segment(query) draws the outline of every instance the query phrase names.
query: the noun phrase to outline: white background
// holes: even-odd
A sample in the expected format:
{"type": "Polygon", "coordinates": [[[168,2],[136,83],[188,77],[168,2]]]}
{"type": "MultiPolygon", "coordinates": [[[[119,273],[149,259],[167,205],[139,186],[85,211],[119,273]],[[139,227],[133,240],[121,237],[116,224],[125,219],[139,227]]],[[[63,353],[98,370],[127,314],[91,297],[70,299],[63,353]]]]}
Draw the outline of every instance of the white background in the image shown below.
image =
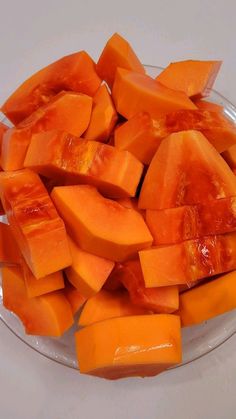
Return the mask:
{"type": "MultiPolygon", "coordinates": [[[[34,71],[61,56],[80,49],[86,49],[96,60],[106,40],[114,31],[120,32],[131,42],[143,63],[164,66],[170,61],[187,58],[212,59],[223,59],[224,64],[216,85],[217,89],[236,104],[236,1],[175,0],[112,1],[70,0],[36,1],[0,0],[0,101],[2,102],[19,83],[34,71]]],[[[47,360],[27,347],[14,336],[0,322],[0,419],[90,419],[95,417],[100,419],[236,419],[236,336],[214,352],[191,364],[153,379],[130,379],[117,382],[109,382],[80,375],[74,371],[47,360]]]]}

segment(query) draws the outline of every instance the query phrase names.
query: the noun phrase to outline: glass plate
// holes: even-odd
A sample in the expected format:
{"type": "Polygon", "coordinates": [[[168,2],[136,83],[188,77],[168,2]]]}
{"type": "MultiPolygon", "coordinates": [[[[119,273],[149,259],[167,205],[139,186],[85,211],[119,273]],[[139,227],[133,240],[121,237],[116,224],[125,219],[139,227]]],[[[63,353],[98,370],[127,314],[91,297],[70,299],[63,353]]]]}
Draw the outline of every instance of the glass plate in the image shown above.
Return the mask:
{"type": "MultiPolygon", "coordinates": [[[[236,310],[230,312],[201,324],[201,325],[183,329],[182,335],[183,339],[183,361],[181,365],[188,363],[208,353],[223,343],[233,335],[236,331],[236,310]]],[[[74,327],[67,332],[62,338],[50,338],[24,335],[24,329],[16,316],[4,308],[2,302],[2,290],[0,285],[0,317],[3,322],[17,337],[39,353],[50,359],[69,367],[78,369],[75,351],[74,333],[77,328],[76,321],[74,327]]],[[[236,107],[220,94],[213,90],[209,98],[210,100],[223,106],[225,115],[232,121],[236,121],[236,107]]],[[[153,77],[157,76],[162,69],[159,67],[149,66],[145,66],[148,74],[153,77]]]]}

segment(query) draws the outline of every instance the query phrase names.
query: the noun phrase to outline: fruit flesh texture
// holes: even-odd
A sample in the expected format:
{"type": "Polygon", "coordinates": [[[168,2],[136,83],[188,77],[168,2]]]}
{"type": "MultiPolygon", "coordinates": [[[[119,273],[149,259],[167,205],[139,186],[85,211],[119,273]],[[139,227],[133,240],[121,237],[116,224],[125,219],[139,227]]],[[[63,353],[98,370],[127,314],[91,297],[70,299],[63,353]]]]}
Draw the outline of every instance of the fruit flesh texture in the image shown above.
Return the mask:
{"type": "Polygon", "coordinates": [[[236,145],[234,145],[227,150],[222,153],[222,156],[227,163],[233,171],[234,170],[236,169],[236,145]]]}
{"type": "Polygon", "coordinates": [[[150,77],[144,74],[135,73],[121,68],[119,68],[116,73],[116,77],[114,83],[112,91],[112,95],[116,108],[117,112],[127,119],[129,119],[139,112],[144,111],[149,113],[151,117],[155,119],[172,111],[180,109],[196,109],[196,107],[192,101],[188,98],[186,94],[182,92],[178,92],[168,88],[157,82],[150,77]]]}
{"type": "Polygon", "coordinates": [[[82,137],[88,140],[93,140],[103,142],[107,142],[115,126],[118,119],[118,116],[109,92],[105,84],[104,84],[99,87],[93,98],[93,105],[90,122],[88,127],[86,131],[82,137]]]}
{"type": "MultiPolygon", "coordinates": [[[[8,126],[3,123],[0,122],[0,151],[2,147],[3,136],[5,133],[9,128],[8,126]]],[[[1,156],[0,158],[0,168],[1,166],[1,156]]]]}
{"type": "Polygon", "coordinates": [[[190,290],[180,295],[180,308],[179,313],[181,318],[181,322],[183,327],[195,325],[214,317],[236,308],[236,294],[235,290],[236,286],[236,271],[233,271],[198,287],[190,290]]]}
{"type": "Polygon", "coordinates": [[[206,110],[207,110],[215,112],[223,112],[223,106],[220,105],[216,103],[208,101],[202,99],[198,99],[194,101],[195,105],[199,108],[197,109],[206,110]]]}
{"type": "Polygon", "coordinates": [[[116,71],[118,67],[144,74],[146,71],[128,42],[116,32],[108,41],[103,50],[97,64],[96,69],[98,74],[102,79],[106,81],[111,89],[114,82],[116,71]]]}
{"type": "Polygon", "coordinates": [[[136,192],[143,170],[143,166],[131,153],[124,151],[120,151],[111,146],[97,142],[84,140],[74,137],[67,133],[55,130],[49,132],[37,134],[33,136],[23,166],[28,167],[42,175],[55,179],[67,185],[82,183],[91,184],[95,186],[105,195],[111,198],[118,198],[130,196],[135,196],[136,192]]]}
{"type": "Polygon", "coordinates": [[[129,294],[125,290],[113,292],[105,290],[101,290],[101,291],[87,301],[81,313],[78,324],[81,326],[87,326],[94,323],[108,319],[112,318],[128,316],[135,315],[142,315],[152,313],[148,310],[135,305],[130,301],[129,294]]]}
{"type": "Polygon", "coordinates": [[[76,346],[79,365],[81,373],[93,375],[109,379],[117,379],[132,376],[153,376],[163,371],[170,366],[181,362],[181,350],[180,321],[177,315],[156,315],[132,316],[105,320],[86,327],[76,333],[76,346]],[[106,339],[106,345],[103,344],[106,339]]]}
{"type": "Polygon", "coordinates": [[[65,286],[64,293],[64,294],[69,302],[70,303],[73,315],[75,315],[78,311],[83,305],[85,303],[86,299],[82,294],[67,281],[65,286]]]}
{"type": "Polygon", "coordinates": [[[200,204],[193,206],[185,206],[163,210],[146,210],[146,222],[150,230],[154,240],[153,245],[161,245],[174,244],[186,240],[193,239],[209,235],[221,234],[230,232],[236,230],[236,197],[231,197],[212,201],[206,204],[200,204]]]}
{"type": "Polygon", "coordinates": [[[102,258],[86,252],[81,249],[69,236],[68,238],[69,245],[72,257],[72,263],[70,267],[66,268],[65,272],[68,280],[84,297],[89,298],[95,294],[100,291],[112,270],[114,266],[114,262],[107,259],[102,258]]]}
{"type": "Polygon", "coordinates": [[[142,217],[137,211],[124,207],[118,203],[109,199],[102,197],[94,187],[87,185],[59,187],[54,188],[51,197],[63,219],[71,236],[78,245],[84,250],[104,258],[115,261],[122,261],[134,255],[139,249],[149,247],[152,242],[152,237],[142,217]]]}
{"type": "Polygon", "coordinates": [[[0,175],[0,189],[1,199],[9,221],[13,235],[24,257],[27,264],[37,279],[43,277],[71,265],[71,260],[64,223],[58,214],[43,184],[37,174],[26,169],[23,170],[14,172],[2,172],[0,175]]]}
{"type": "Polygon", "coordinates": [[[52,98],[52,100],[42,107],[38,109],[16,127],[10,129],[4,134],[2,144],[2,166],[4,170],[17,170],[24,167],[24,161],[33,133],[42,132],[57,128],[59,130],[64,130],[72,135],[79,136],[87,129],[90,119],[92,107],[92,98],[86,95],[72,92],[62,92],[52,98]]]}
{"type": "Polygon", "coordinates": [[[191,60],[187,60],[183,61],[172,63],[163,70],[156,78],[156,80],[166,86],[175,90],[182,91],[186,93],[189,97],[193,97],[198,98],[203,96],[207,96],[210,92],[220,68],[222,61],[205,61],[191,60]]]}
{"type": "Polygon", "coordinates": [[[18,124],[30,115],[37,109],[47,103],[58,93],[62,91],[72,91],[82,93],[93,96],[101,84],[101,80],[96,73],[95,68],[95,64],[89,55],[85,51],[81,51],[64,57],[37,72],[24,82],[7,100],[1,108],[2,112],[15,124],[18,124]]]}
{"type": "Polygon", "coordinates": [[[73,325],[73,318],[71,308],[67,300],[61,291],[57,291],[37,297],[32,298],[28,298],[24,281],[20,268],[4,267],[2,273],[3,305],[9,310],[14,312],[21,320],[25,328],[25,333],[35,335],[60,337],[67,330],[73,325]]]}
{"type": "Polygon", "coordinates": [[[16,244],[13,234],[12,234],[10,226],[1,222],[0,223],[0,265],[16,265],[20,263],[21,261],[21,255],[18,247],[16,244]]]}
{"type": "Polygon", "coordinates": [[[146,287],[153,287],[192,283],[197,280],[232,270],[236,268],[236,232],[223,235],[208,236],[193,240],[189,240],[174,245],[155,247],[144,251],[140,251],[139,254],[142,270],[146,287]]]}
{"type": "Polygon", "coordinates": [[[224,160],[215,149],[200,132],[192,130],[172,134],[163,140],[152,161],[149,167],[142,186],[139,201],[139,208],[144,209],[161,209],[172,208],[187,205],[192,205],[204,202],[206,203],[216,199],[231,197],[236,195],[236,178],[224,160]]]}

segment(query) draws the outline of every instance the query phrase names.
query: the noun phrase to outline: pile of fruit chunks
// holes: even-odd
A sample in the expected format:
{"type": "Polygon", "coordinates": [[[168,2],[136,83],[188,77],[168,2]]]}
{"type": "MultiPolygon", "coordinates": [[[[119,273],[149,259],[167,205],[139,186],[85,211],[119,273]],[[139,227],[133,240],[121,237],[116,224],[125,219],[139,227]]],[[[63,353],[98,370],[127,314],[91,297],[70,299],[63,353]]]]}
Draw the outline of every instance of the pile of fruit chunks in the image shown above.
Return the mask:
{"type": "Polygon", "coordinates": [[[128,42],[118,34],[114,34],[105,46],[96,65],[84,50],[64,57],[42,69],[27,80],[6,100],[1,109],[13,126],[0,125],[1,151],[0,192],[2,210],[9,224],[0,223],[0,255],[4,306],[20,318],[27,334],[60,337],[73,325],[75,313],[81,310],[75,340],[80,372],[111,379],[133,376],[153,376],[174,365],[181,363],[181,327],[194,325],[236,308],[236,195],[236,127],[226,116],[221,106],[201,99],[209,94],[221,63],[217,61],[185,61],[172,63],[154,79],[149,76],[128,42]]]}

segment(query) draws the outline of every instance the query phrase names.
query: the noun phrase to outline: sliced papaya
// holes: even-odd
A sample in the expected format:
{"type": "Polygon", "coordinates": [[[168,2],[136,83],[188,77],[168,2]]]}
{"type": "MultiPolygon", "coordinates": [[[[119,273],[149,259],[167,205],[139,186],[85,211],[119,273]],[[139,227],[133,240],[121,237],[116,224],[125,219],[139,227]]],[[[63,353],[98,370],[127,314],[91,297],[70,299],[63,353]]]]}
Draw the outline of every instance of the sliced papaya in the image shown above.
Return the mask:
{"type": "Polygon", "coordinates": [[[1,222],[0,223],[0,265],[11,265],[20,264],[21,260],[21,255],[18,247],[16,243],[13,235],[10,226],[1,222]]]}
{"type": "Polygon", "coordinates": [[[120,35],[118,33],[114,33],[108,41],[105,46],[99,58],[96,68],[97,73],[102,79],[106,81],[111,89],[115,78],[116,69],[119,67],[134,71],[140,73],[145,73],[145,70],[129,43],[120,35]]]}
{"type": "Polygon", "coordinates": [[[79,136],[87,129],[90,119],[92,108],[92,98],[87,95],[71,92],[61,92],[45,105],[37,110],[15,128],[9,129],[3,137],[2,148],[2,168],[5,170],[17,170],[24,167],[24,161],[31,138],[34,133],[56,129],[63,130],[75,136],[79,136]]]}
{"type": "Polygon", "coordinates": [[[163,209],[196,204],[222,198],[230,197],[236,195],[236,177],[224,160],[211,144],[207,140],[203,134],[197,131],[191,130],[172,134],[163,140],[154,157],[149,167],[142,186],[139,201],[139,207],[142,209],[163,209]]]}
{"type": "Polygon", "coordinates": [[[113,147],[99,142],[83,140],[72,136],[64,132],[55,130],[44,133],[41,133],[33,136],[25,159],[24,166],[32,169],[42,175],[57,179],[63,183],[68,185],[82,183],[91,184],[95,186],[105,195],[112,198],[117,198],[129,196],[135,196],[136,192],[143,170],[143,166],[131,153],[124,151],[120,151],[113,147]]]}
{"type": "Polygon", "coordinates": [[[19,123],[30,115],[38,108],[51,100],[54,95],[62,91],[72,91],[82,93],[93,96],[101,84],[101,81],[96,72],[95,68],[95,64],[89,55],[84,50],[64,57],[42,69],[33,75],[22,84],[7,100],[1,108],[2,112],[15,124],[19,123]]]}
{"type": "Polygon", "coordinates": [[[53,189],[51,196],[68,229],[72,237],[83,250],[114,261],[121,261],[135,254],[139,250],[150,246],[152,242],[152,237],[141,215],[136,211],[125,207],[114,201],[103,197],[94,187],[87,185],[57,187],[53,189]]]}
{"type": "Polygon", "coordinates": [[[189,60],[184,61],[176,62],[170,64],[157,76],[156,80],[161,83],[167,87],[175,90],[184,92],[190,97],[200,97],[209,95],[211,89],[215,81],[217,75],[220,69],[222,62],[220,61],[211,61],[189,60]]]}
{"type": "Polygon", "coordinates": [[[83,305],[85,303],[86,299],[74,286],[67,281],[65,286],[64,293],[64,294],[69,302],[70,303],[73,315],[75,315],[78,311],[83,305]]]}
{"type": "Polygon", "coordinates": [[[236,145],[233,145],[227,150],[222,153],[222,156],[227,163],[230,167],[233,171],[234,170],[236,169],[236,145]]]}
{"type": "Polygon", "coordinates": [[[9,221],[13,235],[30,269],[37,278],[43,277],[71,265],[71,258],[64,224],[38,175],[30,170],[24,169],[23,170],[12,172],[0,172],[0,189],[1,199],[9,221]]]}
{"type": "Polygon", "coordinates": [[[126,70],[118,67],[112,91],[112,95],[116,108],[117,112],[127,119],[129,119],[141,111],[148,112],[152,118],[157,118],[172,111],[180,109],[197,109],[194,104],[187,96],[184,92],[179,92],[168,88],[157,82],[147,75],[126,70]]]}
{"type": "Polygon", "coordinates": [[[206,110],[210,111],[223,113],[223,106],[216,103],[201,99],[198,99],[194,100],[195,105],[201,110],[206,110]]]}
{"type": "Polygon", "coordinates": [[[181,350],[180,319],[177,315],[158,314],[152,315],[134,316],[115,318],[95,323],[80,330],[75,333],[77,354],[80,371],[82,373],[110,379],[117,379],[132,376],[153,376],[163,371],[169,367],[177,364],[181,362],[181,350]]]}
{"type": "Polygon", "coordinates": [[[2,279],[3,301],[4,306],[9,310],[14,312],[22,322],[25,328],[25,334],[55,337],[59,337],[73,325],[73,317],[70,305],[62,291],[57,291],[37,297],[32,298],[28,298],[24,281],[23,275],[20,268],[4,267],[2,270],[2,279]]]}

